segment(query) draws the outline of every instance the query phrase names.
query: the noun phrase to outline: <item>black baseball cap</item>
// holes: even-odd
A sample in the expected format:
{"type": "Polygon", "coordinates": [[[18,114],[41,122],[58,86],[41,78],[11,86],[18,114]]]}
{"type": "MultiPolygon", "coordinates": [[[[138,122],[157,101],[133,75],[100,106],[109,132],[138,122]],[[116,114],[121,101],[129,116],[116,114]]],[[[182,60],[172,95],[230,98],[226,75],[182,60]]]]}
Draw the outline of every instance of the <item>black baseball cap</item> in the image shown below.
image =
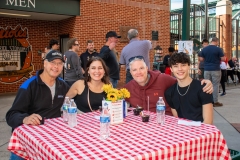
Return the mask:
{"type": "Polygon", "coordinates": [[[48,54],[47,52],[46,58],[44,59],[46,59],[50,62],[54,60],[55,59],[59,59],[63,61],[64,62],[65,62],[64,59],[63,54],[62,54],[59,52],[55,50],[51,50],[48,54]]]}
{"type": "Polygon", "coordinates": [[[112,37],[121,38],[121,36],[117,35],[118,34],[114,31],[110,31],[106,34],[106,38],[112,37]]]}

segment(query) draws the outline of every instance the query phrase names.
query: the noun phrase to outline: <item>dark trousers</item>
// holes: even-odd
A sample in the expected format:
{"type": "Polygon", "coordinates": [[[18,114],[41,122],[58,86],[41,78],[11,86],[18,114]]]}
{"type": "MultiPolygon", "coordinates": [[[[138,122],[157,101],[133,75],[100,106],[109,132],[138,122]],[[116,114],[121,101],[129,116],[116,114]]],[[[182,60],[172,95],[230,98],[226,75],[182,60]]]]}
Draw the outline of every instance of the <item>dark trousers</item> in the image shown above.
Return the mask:
{"type": "Polygon", "coordinates": [[[237,75],[239,81],[240,79],[240,72],[236,70],[227,70],[227,76],[231,76],[230,77],[233,82],[236,82],[235,78],[234,80],[234,75],[237,75]]]}
{"type": "Polygon", "coordinates": [[[223,92],[225,92],[225,82],[227,82],[227,71],[225,70],[221,70],[221,78],[220,83],[222,87],[223,92]]]}
{"type": "Polygon", "coordinates": [[[129,69],[127,69],[126,74],[126,83],[125,81],[126,84],[134,78],[132,76],[129,69]]]}
{"type": "Polygon", "coordinates": [[[231,76],[230,77],[233,82],[235,81],[233,75],[234,70],[227,70],[227,76],[231,76]]]}

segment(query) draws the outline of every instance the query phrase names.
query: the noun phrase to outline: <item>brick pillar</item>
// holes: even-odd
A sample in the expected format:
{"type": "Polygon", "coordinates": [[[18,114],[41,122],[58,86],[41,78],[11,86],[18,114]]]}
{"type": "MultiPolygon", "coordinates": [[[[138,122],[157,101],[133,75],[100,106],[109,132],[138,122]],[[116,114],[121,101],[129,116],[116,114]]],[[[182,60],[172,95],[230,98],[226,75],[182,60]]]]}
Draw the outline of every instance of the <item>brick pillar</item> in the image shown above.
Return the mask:
{"type": "Polygon", "coordinates": [[[223,47],[224,52],[228,59],[230,59],[232,54],[232,10],[231,5],[232,7],[232,2],[229,0],[222,0],[218,2],[216,6],[216,18],[217,16],[220,20],[220,37],[218,37],[220,40],[220,44],[219,44],[222,49],[223,47]]]}

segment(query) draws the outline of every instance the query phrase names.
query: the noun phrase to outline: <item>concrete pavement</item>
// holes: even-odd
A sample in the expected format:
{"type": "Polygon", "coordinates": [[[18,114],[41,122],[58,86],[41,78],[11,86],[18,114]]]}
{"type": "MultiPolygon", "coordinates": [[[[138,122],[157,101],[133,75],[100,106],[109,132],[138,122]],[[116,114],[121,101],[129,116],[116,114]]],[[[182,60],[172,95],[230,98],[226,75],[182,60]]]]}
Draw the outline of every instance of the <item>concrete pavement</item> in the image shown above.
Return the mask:
{"type": "Polygon", "coordinates": [[[226,86],[226,93],[228,93],[224,96],[219,96],[219,102],[223,103],[223,107],[214,107],[215,112],[214,113],[214,123],[217,127],[222,133],[227,142],[228,148],[240,151],[240,133],[231,125],[232,123],[236,124],[240,124],[240,84],[236,85],[235,87],[232,83],[231,85],[233,86],[226,86]]]}
{"type": "MultiPolygon", "coordinates": [[[[222,97],[219,97],[219,101],[223,103],[225,105],[222,107],[215,107],[214,110],[214,123],[217,127],[222,133],[227,142],[228,147],[232,149],[240,151],[240,134],[230,123],[240,124],[240,85],[235,86],[233,85],[228,85],[226,91],[227,93],[228,94],[222,97]]],[[[5,115],[8,110],[11,106],[15,97],[15,94],[3,94],[5,95],[0,95],[0,159],[3,160],[8,160],[9,158],[9,152],[7,149],[8,144],[11,134],[11,129],[6,123],[5,119],[5,115]]]]}

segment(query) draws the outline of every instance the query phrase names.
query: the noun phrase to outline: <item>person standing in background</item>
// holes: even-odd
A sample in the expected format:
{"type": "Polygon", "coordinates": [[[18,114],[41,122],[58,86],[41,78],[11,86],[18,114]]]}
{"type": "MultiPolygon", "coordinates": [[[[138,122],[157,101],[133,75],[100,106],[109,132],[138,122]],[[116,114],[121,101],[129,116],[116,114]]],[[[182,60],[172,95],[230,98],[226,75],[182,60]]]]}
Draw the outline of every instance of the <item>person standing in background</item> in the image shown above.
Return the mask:
{"type": "Polygon", "coordinates": [[[236,74],[238,78],[239,81],[240,79],[240,72],[236,71],[238,73],[233,73],[235,72],[235,68],[239,66],[238,62],[236,57],[232,57],[228,62],[229,66],[231,69],[232,70],[228,70],[228,74],[231,78],[234,84],[235,83],[236,85],[236,78],[235,80],[233,75],[236,74]]]}
{"type": "Polygon", "coordinates": [[[225,82],[227,82],[227,63],[225,61],[221,61],[220,67],[221,69],[221,78],[220,83],[222,87],[223,92],[222,93],[220,96],[222,96],[226,95],[225,88],[225,82]]]}
{"type": "Polygon", "coordinates": [[[86,71],[86,68],[87,64],[92,57],[94,57],[98,56],[99,52],[98,54],[94,48],[94,42],[92,40],[88,40],[87,43],[87,48],[86,52],[82,53],[80,56],[81,61],[81,65],[84,71],[86,71]]]}
{"type": "Polygon", "coordinates": [[[67,46],[69,50],[64,53],[65,59],[65,63],[64,67],[65,67],[64,75],[64,79],[69,86],[70,86],[76,81],[84,78],[83,75],[81,66],[80,62],[80,58],[77,53],[79,52],[79,45],[80,47],[78,40],[76,38],[72,38],[67,42],[67,46]]]}
{"type": "MultiPolygon", "coordinates": [[[[204,61],[200,61],[200,58],[202,53],[201,50],[198,54],[198,70],[199,80],[205,79],[204,78],[204,61]]],[[[209,41],[207,39],[203,39],[202,42],[202,48],[204,48],[209,45],[209,41]]]]}
{"type": "Polygon", "coordinates": [[[164,56],[163,64],[165,65],[165,74],[170,75],[171,77],[171,72],[170,67],[168,63],[169,59],[171,56],[175,51],[176,50],[172,47],[169,47],[168,49],[169,53],[168,54],[164,56]]]}
{"type": "Polygon", "coordinates": [[[210,45],[203,48],[200,58],[201,61],[204,61],[204,78],[207,79],[211,80],[211,81],[213,84],[213,89],[214,87],[213,93],[214,107],[220,107],[224,105],[218,101],[219,85],[221,78],[221,72],[220,65],[221,61],[225,61],[226,57],[225,59],[222,49],[218,47],[219,41],[220,40],[216,37],[213,37],[210,45]]]}
{"type": "Polygon", "coordinates": [[[58,41],[54,39],[51,39],[49,43],[49,46],[50,50],[59,50],[59,48],[60,46],[58,41]]]}
{"type": "Polygon", "coordinates": [[[48,52],[50,52],[50,49],[47,45],[44,49],[44,53],[43,51],[41,55],[42,56],[42,60],[44,60],[48,52]]]}
{"type": "Polygon", "coordinates": [[[118,41],[118,38],[122,38],[121,37],[120,35],[119,37],[115,31],[109,31],[106,35],[106,44],[101,48],[100,53],[98,56],[102,58],[107,66],[109,70],[109,73],[110,81],[112,84],[114,88],[116,88],[118,84],[118,80],[120,79],[120,75],[119,66],[117,55],[115,49],[116,45],[118,41]]]}
{"type": "Polygon", "coordinates": [[[42,54],[42,59],[44,60],[47,54],[52,50],[59,50],[59,44],[58,40],[52,39],[49,41],[49,45],[44,48],[44,52],[42,54]]]}
{"type": "Polygon", "coordinates": [[[130,61],[129,60],[135,57],[143,57],[144,60],[147,65],[148,68],[150,68],[149,52],[152,47],[151,41],[147,40],[140,40],[138,32],[136,29],[130,29],[128,32],[127,37],[129,40],[130,41],[128,45],[125,46],[122,50],[120,58],[120,62],[119,62],[122,68],[126,67],[126,84],[133,79],[133,78],[130,72],[129,65],[130,61]]]}

